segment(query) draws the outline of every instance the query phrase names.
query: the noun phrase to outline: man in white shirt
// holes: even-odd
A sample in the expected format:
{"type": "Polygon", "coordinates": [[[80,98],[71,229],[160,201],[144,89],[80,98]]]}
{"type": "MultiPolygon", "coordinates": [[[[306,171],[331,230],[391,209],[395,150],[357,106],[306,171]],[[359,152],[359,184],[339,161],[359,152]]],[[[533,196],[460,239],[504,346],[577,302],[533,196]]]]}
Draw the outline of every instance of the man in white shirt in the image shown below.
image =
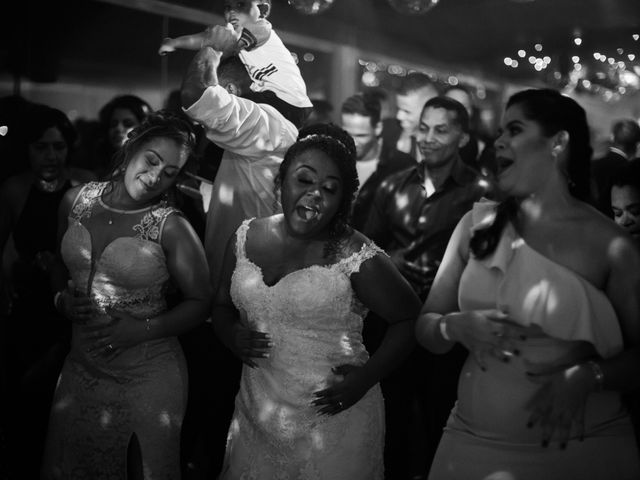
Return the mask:
{"type": "Polygon", "coordinates": [[[354,140],[356,147],[357,169],[360,186],[357,197],[354,203],[351,223],[354,228],[361,230],[366,222],[375,192],[384,179],[399,170],[413,166],[415,163],[411,157],[395,150],[395,146],[389,146],[383,143],[382,136],[381,105],[379,99],[373,95],[366,93],[358,93],[346,99],[343,103],[341,109],[341,120],[342,128],[350,134],[354,140]]]}
{"type": "Polygon", "coordinates": [[[207,138],[225,150],[211,190],[211,197],[207,214],[204,244],[214,292],[218,286],[226,244],[242,221],[247,218],[273,215],[278,209],[273,182],[286,151],[297,139],[298,129],[275,108],[266,104],[256,103],[242,96],[251,94],[249,87],[251,81],[238,57],[230,57],[220,64],[221,54],[206,46],[194,58],[185,77],[182,87],[182,102],[187,115],[205,128],[207,138]]]}
{"type": "MultiPolygon", "coordinates": [[[[221,63],[221,54],[206,46],[198,52],[189,66],[181,87],[181,98],[184,111],[193,120],[203,126],[207,138],[224,150],[214,181],[207,193],[209,198],[204,239],[204,245],[214,292],[218,286],[226,245],[244,218],[268,216],[280,210],[274,191],[274,179],[286,151],[297,139],[298,129],[273,106],[254,102],[243,96],[252,97],[251,80],[240,58],[230,57],[221,63]]],[[[222,468],[226,439],[240,377],[241,362],[226,349],[213,333],[212,328],[197,332],[196,338],[185,348],[189,369],[190,399],[183,427],[185,442],[183,456],[191,474],[197,474],[204,478],[214,478],[222,468]],[[212,374],[210,369],[217,364],[220,368],[212,374]]]]}

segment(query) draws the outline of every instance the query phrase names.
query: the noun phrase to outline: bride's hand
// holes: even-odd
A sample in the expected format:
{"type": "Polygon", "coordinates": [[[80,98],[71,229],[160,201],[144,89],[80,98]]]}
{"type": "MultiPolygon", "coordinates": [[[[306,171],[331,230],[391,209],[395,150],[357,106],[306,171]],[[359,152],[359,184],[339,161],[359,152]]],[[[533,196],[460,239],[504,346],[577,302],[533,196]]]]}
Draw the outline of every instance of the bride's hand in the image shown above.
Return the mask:
{"type": "Polygon", "coordinates": [[[244,363],[253,368],[259,367],[253,360],[259,358],[268,358],[270,349],[273,345],[270,334],[250,329],[240,325],[236,325],[233,342],[233,350],[236,356],[240,358],[244,363]]]}
{"type": "Polygon", "coordinates": [[[335,382],[332,386],[314,393],[315,399],[312,403],[312,405],[319,407],[318,414],[335,415],[347,409],[359,401],[366,393],[368,389],[358,374],[361,367],[345,364],[332,369],[333,374],[337,377],[335,382]]]}

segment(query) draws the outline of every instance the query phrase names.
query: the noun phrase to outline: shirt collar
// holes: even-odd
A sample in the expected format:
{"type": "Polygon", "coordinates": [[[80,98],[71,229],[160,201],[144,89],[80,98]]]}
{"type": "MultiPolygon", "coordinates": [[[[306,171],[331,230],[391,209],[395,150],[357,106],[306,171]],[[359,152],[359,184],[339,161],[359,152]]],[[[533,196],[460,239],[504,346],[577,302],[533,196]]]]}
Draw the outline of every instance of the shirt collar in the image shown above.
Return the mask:
{"type": "MultiPolygon", "coordinates": [[[[450,181],[454,181],[457,185],[462,186],[467,185],[475,176],[473,170],[466,166],[462,161],[458,153],[456,154],[453,160],[452,168],[449,175],[443,184],[444,185],[448,184],[450,181]]],[[[422,160],[416,167],[417,176],[423,184],[425,180],[423,164],[422,160]]]]}
{"type": "Polygon", "coordinates": [[[612,146],[608,148],[610,151],[619,155],[626,159],[628,159],[628,155],[622,150],[616,147],[612,146]]]}

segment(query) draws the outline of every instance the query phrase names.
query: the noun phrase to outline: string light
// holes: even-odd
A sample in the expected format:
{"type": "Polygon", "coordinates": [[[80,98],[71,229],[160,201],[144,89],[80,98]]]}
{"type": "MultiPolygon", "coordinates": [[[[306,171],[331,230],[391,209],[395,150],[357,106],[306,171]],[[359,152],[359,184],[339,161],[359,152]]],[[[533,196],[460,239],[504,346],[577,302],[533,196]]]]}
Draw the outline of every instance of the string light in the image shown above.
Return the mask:
{"type": "MultiPolygon", "coordinates": [[[[640,57],[640,50],[634,52],[633,45],[622,45],[610,50],[592,50],[591,55],[584,52],[580,55],[576,48],[584,45],[588,46],[589,38],[584,39],[581,33],[576,30],[573,34],[571,47],[568,52],[557,55],[527,55],[526,51],[543,52],[543,43],[537,43],[526,49],[522,48],[516,50],[515,54],[503,58],[505,65],[514,69],[518,68],[531,69],[544,81],[567,92],[577,90],[599,96],[608,102],[620,100],[625,95],[640,91],[640,64],[634,62],[640,57]],[[569,70],[562,71],[563,59],[568,57],[571,61],[569,70]],[[514,58],[521,58],[529,61],[519,62],[514,58]],[[553,67],[550,72],[546,72],[549,66],[553,67]]],[[[640,34],[633,34],[634,42],[640,40],[640,34]]]]}

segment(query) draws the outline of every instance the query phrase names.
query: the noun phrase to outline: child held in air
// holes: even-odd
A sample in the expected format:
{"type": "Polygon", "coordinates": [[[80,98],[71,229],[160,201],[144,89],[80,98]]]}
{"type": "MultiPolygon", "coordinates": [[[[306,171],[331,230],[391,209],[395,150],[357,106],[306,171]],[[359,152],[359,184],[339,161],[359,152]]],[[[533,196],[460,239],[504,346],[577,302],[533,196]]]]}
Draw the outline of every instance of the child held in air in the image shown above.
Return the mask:
{"type": "Polygon", "coordinates": [[[274,107],[299,128],[311,111],[312,105],[307,95],[305,83],[293,57],[274,30],[267,18],[270,12],[271,0],[225,0],[224,5],[225,26],[219,25],[211,26],[199,33],[171,38],[167,38],[163,41],[159,50],[160,56],[178,49],[198,50],[208,45],[226,56],[237,55],[242,60],[252,80],[251,89],[253,94],[244,96],[258,103],[267,103],[274,107]]]}

